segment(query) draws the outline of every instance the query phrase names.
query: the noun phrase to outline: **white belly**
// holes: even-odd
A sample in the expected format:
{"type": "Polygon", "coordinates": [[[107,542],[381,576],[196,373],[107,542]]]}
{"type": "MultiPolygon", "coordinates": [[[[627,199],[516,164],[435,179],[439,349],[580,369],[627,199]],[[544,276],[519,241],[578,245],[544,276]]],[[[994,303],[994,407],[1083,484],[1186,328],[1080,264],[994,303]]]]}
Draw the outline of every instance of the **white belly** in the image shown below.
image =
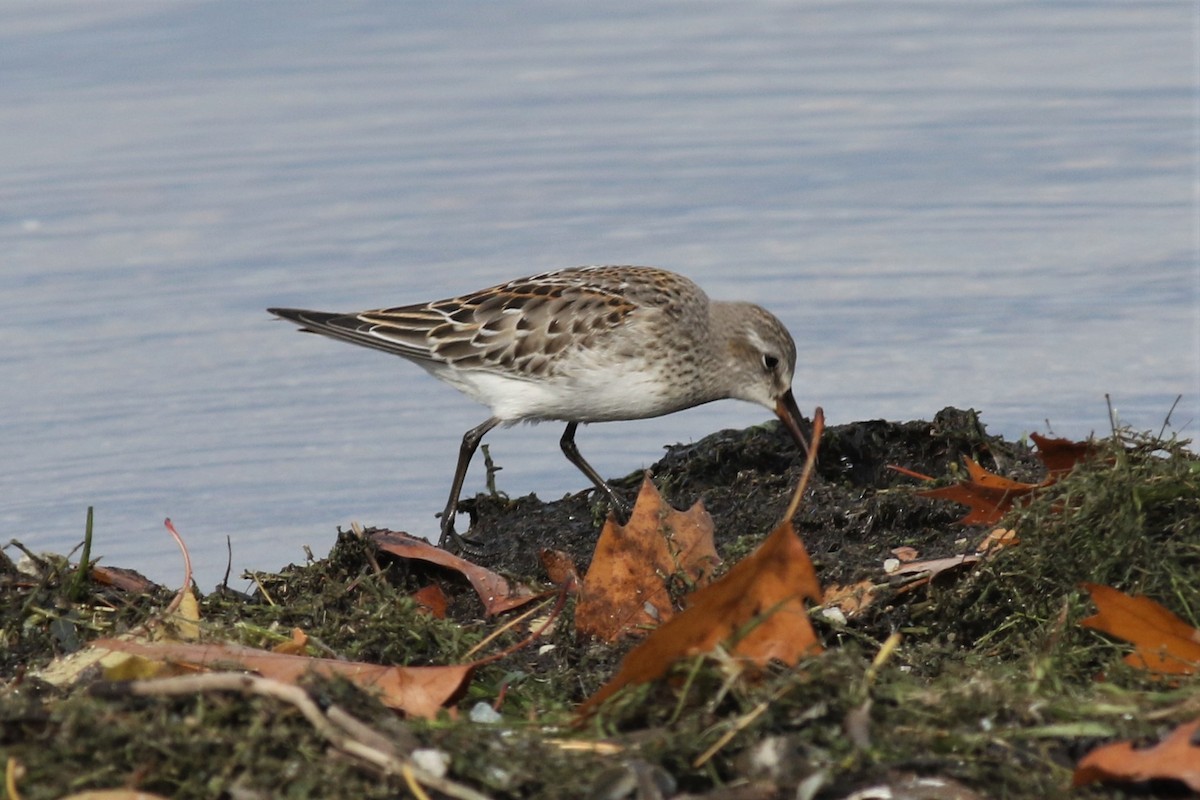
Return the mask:
{"type": "Polygon", "coordinates": [[[658,416],[697,404],[671,395],[669,384],[665,385],[651,374],[631,369],[619,374],[599,370],[578,372],[548,380],[535,381],[507,378],[493,372],[475,371],[460,372],[438,371],[437,376],[482,404],[490,407],[494,416],[507,423],[522,421],[551,420],[590,422],[635,419],[658,416]]]}

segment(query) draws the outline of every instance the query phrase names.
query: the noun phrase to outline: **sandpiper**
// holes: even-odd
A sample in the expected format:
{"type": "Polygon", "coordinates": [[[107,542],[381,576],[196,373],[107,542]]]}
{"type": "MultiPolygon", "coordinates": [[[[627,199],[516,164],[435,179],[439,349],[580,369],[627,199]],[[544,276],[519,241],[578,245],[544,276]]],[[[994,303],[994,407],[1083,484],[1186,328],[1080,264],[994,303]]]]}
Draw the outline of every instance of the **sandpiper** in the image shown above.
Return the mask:
{"type": "Polygon", "coordinates": [[[754,303],[713,301],[690,279],[662,269],[639,266],[589,266],[559,270],[522,278],[454,298],[412,305],[346,314],[273,307],[268,312],[301,325],[301,329],[404,357],[491,409],[492,416],[464,434],[450,492],[441,520],[440,546],[464,544],[455,530],[455,515],[468,466],[483,436],[496,425],[545,420],[567,422],[559,444],[566,457],[619,509],[625,508],[620,498],[581,455],[574,440],[578,424],[655,417],[721,399],[740,399],[767,407],[776,414],[802,448],[807,448],[791,387],[796,357],[795,343],[782,322],[754,303]]]}

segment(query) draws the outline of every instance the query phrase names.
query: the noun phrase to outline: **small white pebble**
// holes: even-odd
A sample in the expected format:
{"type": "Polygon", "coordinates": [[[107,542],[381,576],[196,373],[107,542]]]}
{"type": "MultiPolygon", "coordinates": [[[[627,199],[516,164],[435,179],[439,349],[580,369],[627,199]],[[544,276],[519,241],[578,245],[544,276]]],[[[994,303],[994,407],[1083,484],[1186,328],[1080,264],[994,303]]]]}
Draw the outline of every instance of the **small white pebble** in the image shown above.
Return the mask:
{"type": "Polygon", "coordinates": [[[17,571],[26,576],[38,579],[41,575],[41,569],[34,560],[27,555],[22,555],[16,565],[17,571]]]}
{"type": "Polygon", "coordinates": [[[895,572],[900,568],[901,562],[898,558],[886,558],[883,563],[883,569],[886,574],[890,574],[895,572]]]}
{"type": "Polygon", "coordinates": [[[841,608],[834,606],[830,606],[821,609],[820,613],[822,617],[837,624],[845,624],[847,620],[845,615],[841,608]]]}
{"type": "Polygon", "coordinates": [[[450,760],[450,755],[444,751],[431,748],[415,749],[410,756],[414,765],[428,773],[440,778],[446,776],[450,760]]]}
{"type": "Polygon", "coordinates": [[[500,721],[502,717],[498,712],[493,709],[491,705],[484,701],[480,701],[473,706],[470,712],[469,717],[472,722],[482,724],[494,724],[500,721]]]}
{"type": "Polygon", "coordinates": [[[790,755],[787,741],[782,737],[775,736],[767,738],[748,750],[749,768],[755,776],[764,776],[773,777],[778,775],[783,761],[790,755]]]}

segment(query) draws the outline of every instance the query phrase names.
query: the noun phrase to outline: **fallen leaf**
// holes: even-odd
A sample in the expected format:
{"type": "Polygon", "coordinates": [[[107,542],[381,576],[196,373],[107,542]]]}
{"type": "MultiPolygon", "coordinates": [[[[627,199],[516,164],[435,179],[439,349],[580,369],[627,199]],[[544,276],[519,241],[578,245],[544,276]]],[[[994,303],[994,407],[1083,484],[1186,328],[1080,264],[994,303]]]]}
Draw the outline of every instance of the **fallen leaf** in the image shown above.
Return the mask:
{"type": "Polygon", "coordinates": [[[986,554],[991,555],[1006,547],[1014,546],[1021,543],[1014,529],[995,528],[982,539],[976,547],[976,553],[982,555],[986,554]]]}
{"type": "Polygon", "coordinates": [[[1057,476],[1071,471],[1076,464],[1095,455],[1097,451],[1095,442],[1076,442],[1068,439],[1046,437],[1036,433],[1031,433],[1030,438],[1038,447],[1037,455],[1047,470],[1048,474],[1057,476]]]}
{"type": "Polygon", "coordinates": [[[792,667],[804,656],[822,652],[803,603],[806,599],[818,602],[822,594],[811,560],[792,523],[813,471],[824,424],[822,408],[814,409],[811,441],[805,465],[782,521],[752,554],[733,566],[725,576],[692,593],[685,609],[653,632],[626,656],[618,673],[578,708],[580,718],[590,714],[598,705],[627,684],[648,682],[663,676],[677,660],[712,651],[723,642],[729,649],[729,655],[761,666],[774,658],[792,667]]]}
{"type": "MultiPolygon", "coordinates": [[[[1019,543],[1014,530],[996,528],[983,537],[973,553],[923,560],[906,560],[917,556],[917,551],[910,547],[897,547],[890,551],[897,557],[885,561],[883,572],[890,578],[906,578],[901,585],[891,580],[890,585],[897,587],[896,594],[902,594],[927,584],[942,573],[978,563],[1003,549],[1019,543]]],[[[822,603],[825,608],[837,607],[849,618],[859,613],[874,601],[881,587],[869,579],[849,586],[827,586],[822,603]]]]}
{"type": "Polygon", "coordinates": [[[811,626],[803,600],[819,601],[821,592],[812,563],[790,520],[781,523],[756,551],[732,567],[726,575],[693,593],[687,600],[687,607],[652,633],[627,655],[617,675],[581,706],[580,715],[585,715],[626,684],[650,682],[662,676],[678,660],[713,650],[718,644],[727,643],[733,655],[761,666],[774,659],[793,666],[805,655],[816,655],[822,649],[811,626]]]}
{"type": "Polygon", "coordinates": [[[237,645],[218,644],[145,643],[115,639],[101,639],[93,642],[93,647],[130,653],[155,661],[179,662],[213,669],[251,671],[276,680],[293,683],[309,672],[325,676],[338,676],[346,678],[365,690],[377,692],[381,701],[390,707],[419,717],[434,718],[440,709],[463,689],[473,668],[469,665],[398,667],[276,653],[237,645]]]}
{"type": "Polygon", "coordinates": [[[851,617],[859,613],[873,602],[881,587],[876,585],[870,580],[865,580],[846,586],[835,584],[826,587],[822,598],[821,605],[826,608],[835,607],[841,610],[847,617],[851,617]]]}
{"type": "Polygon", "coordinates": [[[577,588],[579,581],[577,568],[571,556],[560,550],[545,548],[540,551],[540,560],[551,583],[560,586],[567,585],[572,592],[577,588]]]}
{"type": "Polygon", "coordinates": [[[200,637],[200,628],[199,623],[200,617],[199,604],[190,585],[183,588],[177,598],[178,602],[174,613],[167,618],[168,625],[173,631],[176,638],[186,641],[197,641],[200,637]]]}
{"type": "Polygon", "coordinates": [[[469,581],[484,605],[485,613],[490,616],[524,605],[540,596],[527,586],[511,583],[500,575],[435,546],[428,542],[404,533],[382,530],[367,531],[365,536],[382,550],[401,558],[423,560],[457,571],[469,581]]]}
{"type": "Polygon", "coordinates": [[[1101,746],[1091,751],[1080,760],[1074,773],[1072,783],[1075,787],[1095,782],[1136,782],[1152,780],[1177,780],[1193,791],[1200,792],[1200,719],[1178,727],[1160,742],[1152,747],[1137,749],[1128,741],[1101,746]]]}
{"type": "Polygon", "coordinates": [[[90,579],[100,584],[114,587],[123,591],[149,594],[161,587],[134,570],[97,564],[91,564],[89,571],[90,579]]]}
{"type": "Polygon", "coordinates": [[[294,655],[303,655],[307,653],[308,639],[307,634],[301,629],[297,627],[292,629],[291,638],[274,646],[271,651],[275,653],[294,655]]]}
{"type": "Polygon", "coordinates": [[[683,574],[694,586],[706,583],[719,559],[715,551],[712,520],[699,502],[686,512],[679,512],[665,503],[647,473],[628,523],[621,525],[610,515],[598,540],[589,569],[584,578],[575,614],[576,630],[582,634],[612,642],[626,635],[642,633],[673,618],[674,610],[667,581],[674,575],[683,574]]]}
{"type": "Polygon", "coordinates": [[[127,653],[84,648],[65,657],[57,659],[38,673],[39,677],[55,686],[68,686],[88,679],[96,673],[97,669],[110,680],[133,680],[191,674],[197,670],[186,665],[170,664],[143,658],[127,653]]]}
{"type": "Polygon", "coordinates": [[[436,619],[445,619],[448,609],[448,600],[441,587],[436,584],[430,584],[415,592],[411,597],[414,601],[436,619]]]}
{"type": "Polygon", "coordinates": [[[1148,597],[1128,595],[1113,588],[1084,582],[1082,586],[1090,593],[1099,613],[1080,621],[1083,626],[1099,630],[1134,644],[1137,650],[1123,659],[1133,667],[1155,673],[1170,674],[1194,674],[1200,667],[1200,631],[1148,597]]]}
{"type": "MultiPolygon", "coordinates": [[[[899,566],[889,574],[900,576],[925,574],[922,584],[944,572],[981,561],[981,556],[977,554],[965,554],[911,562],[899,566]]],[[[907,588],[914,588],[914,584],[906,584],[907,588]]]]}
{"type": "Polygon", "coordinates": [[[968,507],[969,512],[958,521],[964,525],[996,523],[1011,509],[1016,500],[1025,496],[1039,488],[1039,484],[1030,484],[1010,480],[985,469],[972,459],[963,457],[968,473],[968,480],[949,486],[917,492],[918,496],[955,502],[968,507]]]}
{"type": "MultiPolygon", "coordinates": [[[[1092,442],[1080,443],[1065,439],[1044,437],[1038,434],[1029,434],[1038,447],[1037,456],[1046,468],[1047,476],[1041,483],[1033,484],[1015,481],[988,471],[971,458],[963,458],[968,474],[968,479],[951,486],[918,492],[918,496],[952,501],[967,506],[969,511],[959,522],[963,524],[990,524],[998,521],[1021,499],[1040,489],[1048,487],[1072,470],[1077,463],[1095,455],[1097,449],[1092,442]]],[[[891,469],[922,480],[931,481],[930,477],[899,466],[892,466],[891,469]]]]}

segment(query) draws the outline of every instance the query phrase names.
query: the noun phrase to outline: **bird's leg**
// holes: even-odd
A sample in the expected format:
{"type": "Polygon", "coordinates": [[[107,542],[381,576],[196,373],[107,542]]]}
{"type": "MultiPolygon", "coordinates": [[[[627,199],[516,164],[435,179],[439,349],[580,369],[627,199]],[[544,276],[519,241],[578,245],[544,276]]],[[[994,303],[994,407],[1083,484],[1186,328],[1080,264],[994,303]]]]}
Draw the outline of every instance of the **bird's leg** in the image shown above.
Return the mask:
{"type": "Polygon", "coordinates": [[[625,503],[582,456],[574,440],[575,433],[579,422],[569,422],[560,440],[560,446],[567,459],[581,471],[609,500],[613,508],[621,516],[628,518],[628,510],[625,503]]]}
{"type": "Polygon", "coordinates": [[[467,542],[453,529],[461,491],[469,464],[480,442],[485,434],[500,423],[500,418],[490,417],[481,424],[469,430],[464,434],[460,448],[459,456],[448,501],[442,516],[439,546],[444,548],[452,542],[457,549],[468,549],[467,542]]]}

